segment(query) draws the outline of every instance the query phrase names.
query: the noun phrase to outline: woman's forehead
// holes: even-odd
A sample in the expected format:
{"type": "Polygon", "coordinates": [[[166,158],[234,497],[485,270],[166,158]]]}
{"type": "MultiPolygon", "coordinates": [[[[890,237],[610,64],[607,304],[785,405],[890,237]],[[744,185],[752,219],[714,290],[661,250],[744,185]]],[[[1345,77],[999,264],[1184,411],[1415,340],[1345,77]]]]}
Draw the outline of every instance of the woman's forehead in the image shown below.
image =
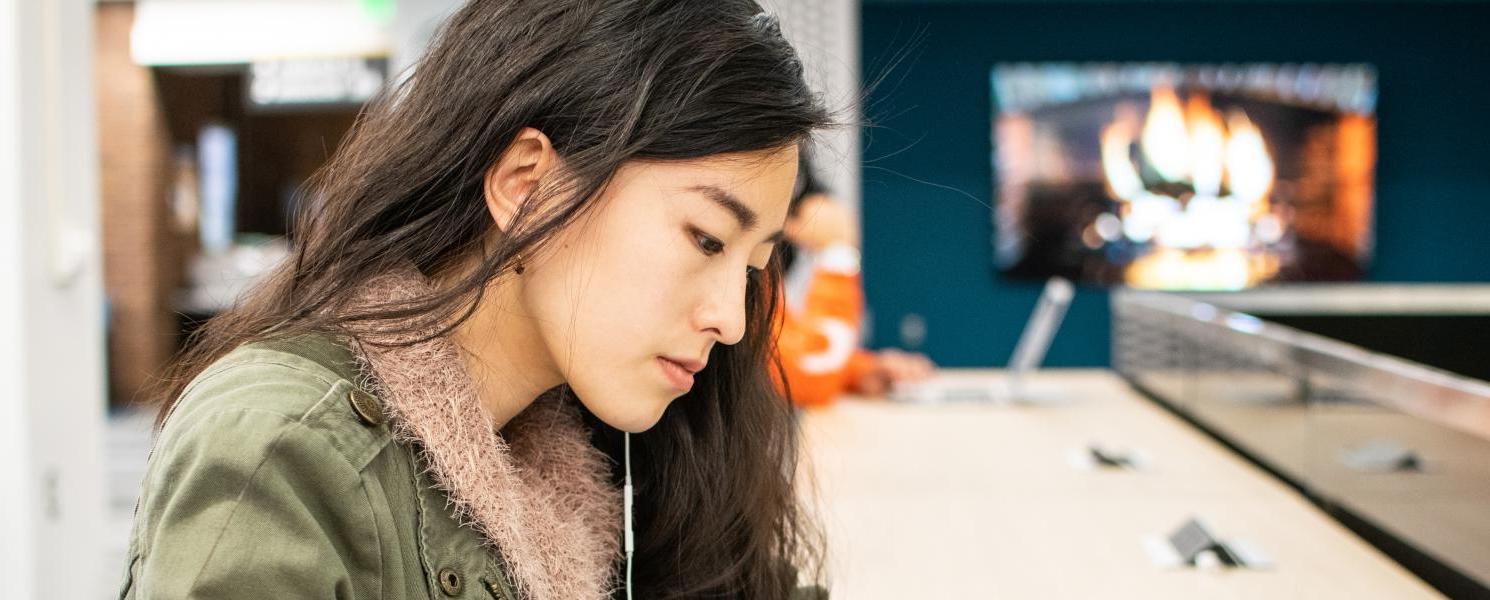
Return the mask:
{"type": "Polygon", "coordinates": [[[623,195],[661,193],[671,196],[697,196],[700,202],[728,204],[717,200],[723,199],[746,206],[766,224],[782,221],[796,178],[797,165],[796,150],[762,152],[751,155],[737,154],[674,161],[636,161],[623,166],[613,179],[614,189],[623,195]]]}

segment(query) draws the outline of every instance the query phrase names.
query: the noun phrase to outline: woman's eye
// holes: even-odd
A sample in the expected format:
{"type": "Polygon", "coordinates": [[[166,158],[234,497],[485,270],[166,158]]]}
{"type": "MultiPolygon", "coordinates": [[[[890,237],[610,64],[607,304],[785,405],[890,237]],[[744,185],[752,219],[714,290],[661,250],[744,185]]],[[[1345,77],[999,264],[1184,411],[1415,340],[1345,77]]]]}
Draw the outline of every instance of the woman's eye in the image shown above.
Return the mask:
{"type": "Polygon", "coordinates": [[[697,246],[707,255],[711,256],[716,255],[724,251],[724,247],[723,243],[712,237],[696,231],[693,233],[697,246]]]}

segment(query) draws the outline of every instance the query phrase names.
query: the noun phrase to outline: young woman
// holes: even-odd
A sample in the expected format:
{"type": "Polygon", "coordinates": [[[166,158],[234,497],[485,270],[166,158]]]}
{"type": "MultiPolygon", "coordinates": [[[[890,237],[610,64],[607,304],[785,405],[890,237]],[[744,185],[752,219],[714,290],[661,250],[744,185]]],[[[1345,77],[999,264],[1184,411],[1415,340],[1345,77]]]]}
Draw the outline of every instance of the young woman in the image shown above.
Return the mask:
{"type": "Polygon", "coordinates": [[[803,81],[801,65],[774,22],[752,0],[475,0],[451,17],[410,80],[373,104],[313,187],[313,202],[293,231],[293,256],[236,309],[211,321],[176,366],[137,513],[122,598],[535,598],[782,598],[802,594],[818,575],[818,542],[797,508],[791,407],[773,390],[771,324],[779,266],[775,256],[796,174],[798,144],[829,119],[803,81]],[[625,491],[634,480],[634,516],[625,491]]]}

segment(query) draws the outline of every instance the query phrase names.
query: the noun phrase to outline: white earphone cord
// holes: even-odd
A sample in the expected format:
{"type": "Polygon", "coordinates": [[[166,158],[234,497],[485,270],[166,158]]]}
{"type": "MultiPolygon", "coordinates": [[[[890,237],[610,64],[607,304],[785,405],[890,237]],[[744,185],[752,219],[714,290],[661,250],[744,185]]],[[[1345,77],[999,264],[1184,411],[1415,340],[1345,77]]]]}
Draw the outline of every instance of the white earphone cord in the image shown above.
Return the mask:
{"type": "Polygon", "coordinates": [[[626,596],[628,600],[632,600],[632,561],[634,549],[634,541],[632,524],[633,490],[631,476],[629,433],[624,433],[624,453],[624,548],[626,559],[626,596]]]}

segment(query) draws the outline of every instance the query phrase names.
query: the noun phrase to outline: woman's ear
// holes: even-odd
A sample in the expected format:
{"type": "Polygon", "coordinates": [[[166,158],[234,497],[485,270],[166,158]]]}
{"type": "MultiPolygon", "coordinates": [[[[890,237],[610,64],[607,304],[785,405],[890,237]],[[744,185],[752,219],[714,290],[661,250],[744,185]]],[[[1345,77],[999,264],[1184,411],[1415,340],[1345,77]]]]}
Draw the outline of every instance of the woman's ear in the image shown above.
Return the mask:
{"type": "Polygon", "coordinates": [[[484,197],[490,214],[499,230],[506,232],[519,210],[536,189],[540,181],[557,163],[557,156],[548,137],[540,131],[531,127],[522,129],[496,162],[486,172],[483,185],[484,197]]]}

